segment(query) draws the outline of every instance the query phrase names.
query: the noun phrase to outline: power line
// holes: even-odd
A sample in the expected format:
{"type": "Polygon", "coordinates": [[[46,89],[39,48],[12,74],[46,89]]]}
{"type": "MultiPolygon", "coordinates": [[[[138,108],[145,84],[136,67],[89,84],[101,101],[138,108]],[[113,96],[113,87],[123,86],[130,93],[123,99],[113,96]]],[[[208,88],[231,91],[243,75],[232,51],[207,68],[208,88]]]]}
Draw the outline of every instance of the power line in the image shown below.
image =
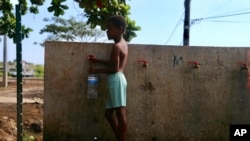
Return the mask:
{"type": "Polygon", "coordinates": [[[248,10],[250,10],[250,8],[246,8],[242,9],[235,11],[228,12],[223,14],[223,15],[236,13],[248,10]]]}
{"type": "Polygon", "coordinates": [[[227,17],[237,16],[242,15],[250,14],[250,12],[241,12],[243,13],[229,14],[217,16],[214,16],[202,18],[193,19],[192,18],[191,23],[195,24],[193,23],[199,22],[203,20],[210,19],[222,18],[227,17]]]}
{"type": "Polygon", "coordinates": [[[214,12],[219,10],[232,2],[232,0],[230,0],[223,3],[223,4],[212,10],[214,12]]]}
{"type": "Polygon", "coordinates": [[[246,23],[247,24],[248,23],[249,25],[250,22],[244,21],[239,21],[225,20],[204,20],[202,21],[211,22],[224,23],[238,23],[236,24],[241,23],[246,23]]]}
{"type": "Polygon", "coordinates": [[[204,19],[210,19],[219,18],[228,17],[241,15],[250,14],[250,12],[245,12],[241,13],[231,14],[226,15],[216,16],[201,18],[204,19]]]}
{"type": "Polygon", "coordinates": [[[180,21],[181,21],[184,14],[184,11],[183,13],[180,17],[177,23],[170,36],[166,42],[167,45],[168,43],[172,37],[180,23],[180,21]]]}

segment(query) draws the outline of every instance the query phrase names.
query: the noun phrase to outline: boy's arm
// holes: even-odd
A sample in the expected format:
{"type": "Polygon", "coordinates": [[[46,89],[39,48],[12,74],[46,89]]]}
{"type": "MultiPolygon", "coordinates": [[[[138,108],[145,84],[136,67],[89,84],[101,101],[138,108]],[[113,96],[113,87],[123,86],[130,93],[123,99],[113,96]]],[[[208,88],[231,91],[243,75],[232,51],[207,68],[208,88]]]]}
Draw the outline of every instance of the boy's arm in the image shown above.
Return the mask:
{"type": "Polygon", "coordinates": [[[115,46],[114,46],[112,51],[110,61],[108,61],[97,59],[96,62],[100,62],[108,64],[107,65],[107,67],[105,68],[96,68],[94,67],[90,68],[89,72],[92,73],[114,73],[119,71],[119,51],[120,53],[119,47],[115,46]]]}
{"type": "Polygon", "coordinates": [[[106,65],[109,65],[110,63],[110,61],[106,60],[98,59],[96,58],[94,62],[94,63],[98,63],[106,65]]]}
{"type": "Polygon", "coordinates": [[[111,63],[107,60],[104,60],[95,58],[95,57],[91,55],[86,58],[91,61],[93,63],[98,63],[106,65],[109,65],[111,63]]]}

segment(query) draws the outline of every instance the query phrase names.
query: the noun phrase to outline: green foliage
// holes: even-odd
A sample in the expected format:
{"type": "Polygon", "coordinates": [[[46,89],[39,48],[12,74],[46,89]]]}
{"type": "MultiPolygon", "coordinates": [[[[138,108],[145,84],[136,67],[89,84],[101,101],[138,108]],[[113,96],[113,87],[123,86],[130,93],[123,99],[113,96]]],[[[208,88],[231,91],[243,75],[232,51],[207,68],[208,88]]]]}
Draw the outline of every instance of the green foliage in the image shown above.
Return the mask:
{"type": "Polygon", "coordinates": [[[35,77],[44,77],[44,66],[42,65],[35,65],[34,69],[35,73],[35,77]]]}
{"type": "Polygon", "coordinates": [[[35,137],[31,135],[27,135],[25,133],[22,140],[25,141],[35,141],[35,137]]]}
{"type": "MultiPolygon", "coordinates": [[[[2,15],[0,17],[0,35],[8,35],[9,38],[12,38],[14,43],[16,42],[16,18],[13,12],[13,6],[10,0],[1,0],[0,5],[0,12],[2,12],[2,15]]],[[[24,26],[21,27],[21,28],[23,36],[21,37],[26,38],[27,38],[29,33],[33,30],[24,26]]],[[[23,2],[22,12],[20,12],[24,15],[26,13],[27,9],[27,2],[25,0],[21,0],[21,2],[23,2]]]]}
{"type": "Polygon", "coordinates": [[[85,41],[83,42],[94,41],[97,37],[99,38],[103,37],[105,35],[103,31],[96,29],[91,29],[89,25],[86,22],[78,21],[73,17],[69,18],[71,19],[66,19],[55,17],[54,16],[51,20],[46,18],[45,17],[44,22],[50,22],[50,24],[47,24],[42,30],[41,28],[40,34],[46,33],[50,33],[50,34],[46,40],[51,40],[55,41],[59,40],[70,41],[85,41]]]}
{"type": "Polygon", "coordinates": [[[90,24],[92,28],[96,27],[97,25],[101,26],[101,29],[104,30],[106,29],[106,22],[109,17],[115,15],[121,15],[125,17],[127,21],[128,26],[126,32],[124,36],[125,40],[129,41],[133,38],[137,36],[136,35],[135,31],[137,31],[141,29],[140,26],[136,26],[136,22],[132,20],[129,18],[130,12],[129,13],[130,7],[130,6],[125,4],[125,1],[123,0],[118,1],[116,0],[78,0],[79,6],[80,7],[84,9],[85,15],[88,19],[87,23],[90,24]]]}
{"type": "Polygon", "coordinates": [[[39,13],[38,8],[37,6],[31,6],[30,8],[30,12],[36,14],[38,14],[39,13]]]}
{"type": "MultiPolygon", "coordinates": [[[[3,71],[4,70],[0,69],[0,77],[3,77],[3,71]]],[[[3,62],[0,62],[0,67],[3,67],[3,62]]]]}
{"type": "Polygon", "coordinates": [[[68,6],[66,5],[62,5],[62,2],[64,2],[67,0],[52,0],[51,5],[52,6],[48,7],[48,11],[50,12],[54,12],[54,16],[57,16],[64,15],[64,10],[67,10],[68,8],[68,6]]]}
{"type": "MultiPolygon", "coordinates": [[[[127,19],[128,25],[124,38],[129,41],[136,36],[136,31],[140,30],[140,26],[136,26],[136,22],[129,18],[130,12],[130,6],[126,4],[126,0],[75,0],[75,2],[79,3],[79,7],[83,9],[85,13],[85,15],[88,19],[86,24],[90,24],[92,29],[98,25],[100,26],[102,30],[106,30],[106,21],[110,16],[117,15],[122,15],[127,19]]],[[[13,8],[13,4],[8,0],[0,0],[0,35],[6,35],[6,33],[10,39],[11,37],[15,43],[16,41],[16,20],[13,8]]],[[[21,10],[21,14],[24,15],[29,11],[30,13],[39,14],[38,7],[43,5],[45,0],[19,0],[22,5],[21,10]],[[30,1],[31,6],[28,5],[27,1],[30,1]]],[[[48,11],[53,13],[55,16],[59,16],[64,15],[65,11],[68,9],[68,5],[62,4],[67,0],[50,0],[52,4],[48,7],[48,11]]],[[[23,39],[28,38],[28,34],[32,31],[32,29],[24,26],[22,26],[21,31],[23,39]]],[[[67,1],[73,1],[69,0],[67,1]]]]}
{"type": "MultiPolygon", "coordinates": [[[[0,3],[0,35],[6,35],[10,38],[12,38],[14,43],[16,43],[17,39],[16,38],[16,21],[15,12],[13,7],[14,5],[9,1],[11,0],[1,0],[0,3]]],[[[36,3],[32,3],[32,6],[29,8],[31,13],[33,13],[37,14],[38,12],[37,6],[35,5],[42,5],[44,0],[30,0],[32,1],[36,1],[36,3]]],[[[30,37],[28,36],[31,31],[33,31],[31,28],[27,27],[26,27],[22,25],[21,30],[22,35],[22,39],[26,38],[30,37]]],[[[28,5],[26,0],[19,0],[20,2],[21,4],[22,2],[21,14],[24,15],[26,14],[28,9],[28,5]]]]}
{"type": "Polygon", "coordinates": [[[41,5],[39,6],[43,5],[44,1],[45,0],[30,0],[33,5],[41,5]]]}

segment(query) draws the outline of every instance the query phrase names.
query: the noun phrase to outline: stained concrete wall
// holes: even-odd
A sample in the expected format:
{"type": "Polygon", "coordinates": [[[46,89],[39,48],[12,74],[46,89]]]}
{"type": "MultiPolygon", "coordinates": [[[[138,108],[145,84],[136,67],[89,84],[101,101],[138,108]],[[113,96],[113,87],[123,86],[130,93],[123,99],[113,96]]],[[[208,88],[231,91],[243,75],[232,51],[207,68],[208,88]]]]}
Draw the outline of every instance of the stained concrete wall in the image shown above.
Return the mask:
{"type": "MultiPolygon", "coordinates": [[[[250,49],[244,48],[192,47],[186,48],[175,46],[141,45],[130,44],[129,47],[129,55],[128,62],[125,73],[128,83],[128,98],[127,102],[128,120],[128,141],[164,141],[168,140],[175,141],[229,141],[229,124],[245,124],[250,123],[250,99],[249,95],[250,77],[247,70],[240,67],[239,62],[246,63],[250,63],[250,49]],[[138,59],[144,59],[148,61],[149,69],[144,69],[142,64],[137,62],[138,59]],[[189,62],[197,61],[201,64],[199,69],[195,69],[193,65],[189,62]]],[[[109,55],[111,44],[86,43],[46,42],[45,55],[45,86],[44,109],[44,140],[49,141],[91,141],[94,137],[98,137],[101,141],[114,141],[114,136],[104,116],[106,95],[106,74],[99,74],[98,95],[98,99],[87,99],[86,94],[86,81],[90,64],[86,57],[87,55],[92,54],[99,58],[107,59],[109,55]]]]}

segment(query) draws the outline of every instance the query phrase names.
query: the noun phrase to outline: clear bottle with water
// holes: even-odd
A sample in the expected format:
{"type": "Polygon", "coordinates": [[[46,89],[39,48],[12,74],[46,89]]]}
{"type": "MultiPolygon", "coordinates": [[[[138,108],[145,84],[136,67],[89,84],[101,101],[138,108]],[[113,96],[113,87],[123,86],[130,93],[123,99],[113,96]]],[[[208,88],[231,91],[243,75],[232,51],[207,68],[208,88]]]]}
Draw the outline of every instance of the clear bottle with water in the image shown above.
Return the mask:
{"type": "Polygon", "coordinates": [[[87,98],[91,99],[92,98],[97,98],[98,95],[97,90],[97,86],[98,80],[96,75],[94,74],[92,74],[88,76],[87,84],[88,82],[87,89],[87,98]]]}

